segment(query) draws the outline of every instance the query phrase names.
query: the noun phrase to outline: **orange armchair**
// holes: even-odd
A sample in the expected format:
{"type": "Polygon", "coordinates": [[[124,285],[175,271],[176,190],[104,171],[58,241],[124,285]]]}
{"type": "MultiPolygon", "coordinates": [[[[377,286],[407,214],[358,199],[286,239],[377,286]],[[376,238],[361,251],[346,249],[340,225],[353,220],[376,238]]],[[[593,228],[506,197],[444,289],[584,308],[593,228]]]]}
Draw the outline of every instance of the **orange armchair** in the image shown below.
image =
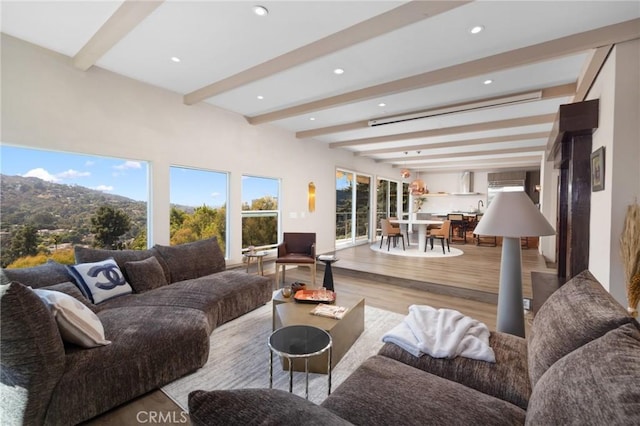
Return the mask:
{"type": "Polygon", "coordinates": [[[316,233],[289,233],[285,232],[283,235],[283,241],[277,247],[277,257],[275,262],[276,266],[276,286],[280,285],[279,274],[282,266],[282,281],[285,282],[285,277],[286,265],[306,266],[310,267],[311,281],[315,288],[316,262],[316,233]]]}

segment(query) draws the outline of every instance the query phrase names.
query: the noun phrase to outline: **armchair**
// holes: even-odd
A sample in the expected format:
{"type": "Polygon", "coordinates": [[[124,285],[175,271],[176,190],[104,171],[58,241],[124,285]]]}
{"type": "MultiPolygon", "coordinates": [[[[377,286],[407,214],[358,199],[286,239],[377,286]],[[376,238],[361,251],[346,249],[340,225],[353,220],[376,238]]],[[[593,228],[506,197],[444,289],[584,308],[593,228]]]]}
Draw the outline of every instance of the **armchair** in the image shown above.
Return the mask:
{"type": "Polygon", "coordinates": [[[279,274],[280,276],[280,267],[282,267],[282,281],[285,282],[285,275],[286,265],[308,266],[310,269],[312,285],[315,287],[316,266],[316,233],[289,233],[285,232],[283,235],[283,241],[277,247],[277,258],[275,262],[276,268],[276,285],[280,286],[279,274]]]}

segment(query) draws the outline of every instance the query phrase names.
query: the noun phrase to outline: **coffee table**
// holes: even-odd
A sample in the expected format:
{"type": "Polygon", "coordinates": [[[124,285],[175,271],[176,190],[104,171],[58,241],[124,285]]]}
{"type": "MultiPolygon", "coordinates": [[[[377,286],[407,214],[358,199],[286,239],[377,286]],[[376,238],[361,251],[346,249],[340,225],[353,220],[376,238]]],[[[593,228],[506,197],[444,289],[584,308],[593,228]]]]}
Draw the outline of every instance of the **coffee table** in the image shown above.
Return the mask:
{"type": "MultiPolygon", "coordinates": [[[[350,348],[364,330],[364,311],[365,301],[361,296],[337,294],[335,305],[348,307],[348,311],[341,320],[309,314],[317,304],[298,303],[294,301],[293,296],[285,299],[279,291],[273,299],[273,330],[292,325],[307,325],[317,327],[329,333],[333,343],[332,348],[331,367],[334,368],[350,348]]],[[[315,373],[328,374],[328,353],[309,359],[309,371],[315,373]]],[[[305,371],[305,363],[301,360],[293,360],[293,371],[305,371]]],[[[282,363],[285,370],[289,369],[289,361],[283,357],[282,363]]]]}

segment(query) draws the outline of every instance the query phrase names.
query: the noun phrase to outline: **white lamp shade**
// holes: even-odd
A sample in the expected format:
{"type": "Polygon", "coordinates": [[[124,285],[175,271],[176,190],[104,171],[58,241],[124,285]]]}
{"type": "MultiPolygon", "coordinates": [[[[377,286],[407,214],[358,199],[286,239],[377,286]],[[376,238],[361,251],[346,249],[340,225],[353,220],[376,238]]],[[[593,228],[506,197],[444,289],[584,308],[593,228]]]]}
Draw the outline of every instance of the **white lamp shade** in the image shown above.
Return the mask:
{"type": "Polygon", "coordinates": [[[554,235],[555,231],[525,192],[519,191],[517,192],[499,192],[493,200],[479,222],[474,231],[474,234],[492,236],[511,237],[515,238],[539,236],[554,235]]]}

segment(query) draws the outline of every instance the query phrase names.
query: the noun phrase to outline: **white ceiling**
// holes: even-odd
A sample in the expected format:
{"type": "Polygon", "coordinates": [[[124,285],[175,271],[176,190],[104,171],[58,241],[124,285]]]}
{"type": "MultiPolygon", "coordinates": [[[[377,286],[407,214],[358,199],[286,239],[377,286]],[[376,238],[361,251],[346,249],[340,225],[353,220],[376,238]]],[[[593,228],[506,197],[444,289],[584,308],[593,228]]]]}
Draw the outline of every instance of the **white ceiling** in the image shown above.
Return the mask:
{"type": "Polygon", "coordinates": [[[628,22],[629,32],[611,26],[640,18],[640,1],[461,1],[457,2],[337,1],[165,1],[145,11],[131,1],[2,1],[2,32],[75,58],[85,55],[83,48],[91,40],[113,39],[89,64],[185,95],[185,103],[206,102],[243,115],[255,126],[276,125],[296,133],[302,143],[326,143],[332,148],[352,150],[355,154],[421,171],[538,168],[559,106],[573,101],[577,90],[581,96],[582,73],[597,65],[595,49],[640,36],[640,21],[628,22]],[[540,100],[449,114],[375,127],[367,126],[368,120],[530,92],[540,92],[540,100]],[[251,11],[256,3],[267,7],[269,14],[261,18],[251,11]],[[132,29],[120,34],[112,28],[129,24],[132,29]],[[475,36],[468,31],[476,24],[485,28],[475,36]],[[213,89],[226,85],[224,89],[203,94],[214,83],[213,89]],[[593,30],[597,32],[574,38],[566,37],[593,30]],[[335,68],[345,69],[344,75],[333,74],[335,68]],[[556,88],[560,94],[548,96],[556,88]]]}

